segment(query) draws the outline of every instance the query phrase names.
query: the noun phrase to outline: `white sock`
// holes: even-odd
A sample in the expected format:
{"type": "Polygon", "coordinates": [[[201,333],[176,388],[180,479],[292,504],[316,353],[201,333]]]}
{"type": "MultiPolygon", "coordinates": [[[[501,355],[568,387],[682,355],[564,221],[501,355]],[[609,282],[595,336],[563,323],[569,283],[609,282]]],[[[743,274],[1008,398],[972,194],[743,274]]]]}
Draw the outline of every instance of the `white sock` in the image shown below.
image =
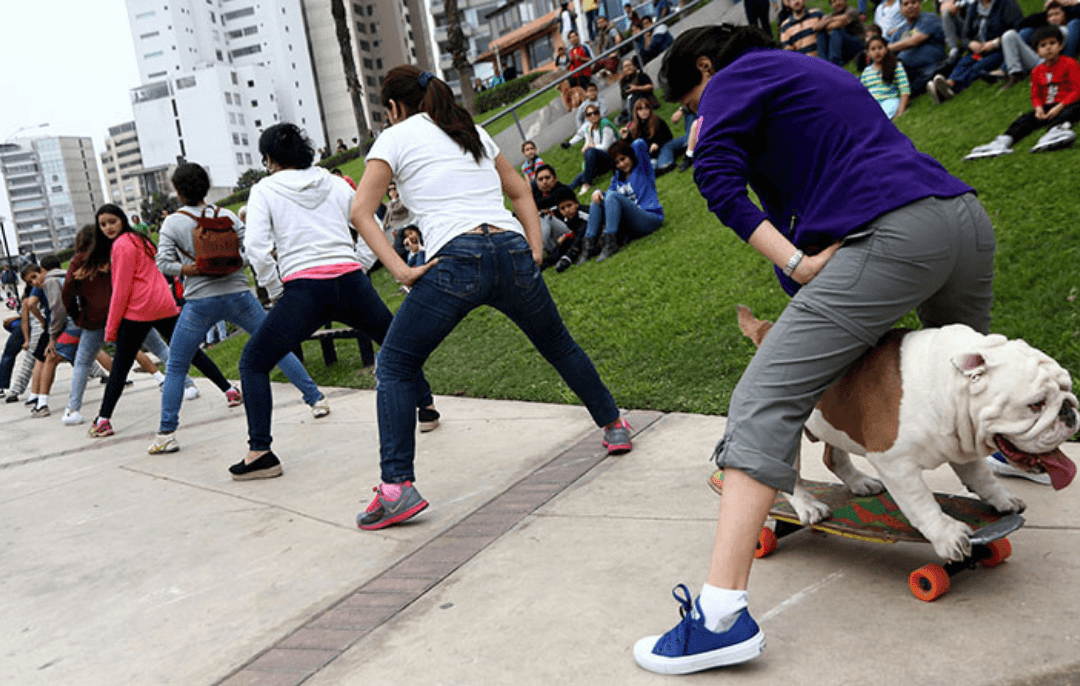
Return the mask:
{"type": "Polygon", "coordinates": [[[49,395],[37,395],[37,408],[40,408],[48,406],[49,395]]]}
{"type": "Polygon", "coordinates": [[[32,401],[36,401],[38,395],[33,393],[29,393],[31,394],[28,394],[26,402],[28,403],[32,401]]]}
{"type": "Polygon", "coordinates": [[[699,601],[704,618],[705,627],[710,631],[719,632],[725,631],[733,625],[737,614],[748,606],[746,590],[731,590],[712,586],[706,583],[703,587],[699,597],[699,601]]]}
{"type": "Polygon", "coordinates": [[[159,371],[153,373],[153,378],[159,385],[163,384],[166,376],[159,371]]]}

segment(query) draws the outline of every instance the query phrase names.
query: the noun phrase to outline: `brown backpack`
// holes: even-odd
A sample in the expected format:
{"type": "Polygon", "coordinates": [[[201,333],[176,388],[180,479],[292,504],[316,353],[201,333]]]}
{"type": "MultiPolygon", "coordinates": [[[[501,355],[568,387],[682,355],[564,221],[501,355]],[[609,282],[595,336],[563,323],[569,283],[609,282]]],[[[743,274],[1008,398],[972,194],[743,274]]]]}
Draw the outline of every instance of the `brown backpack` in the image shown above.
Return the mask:
{"type": "Polygon", "coordinates": [[[194,262],[201,275],[218,276],[230,274],[240,269],[244,265],[240,250],[240,240],[232,219],[227,216],[219,216],[220,208],[215,207],[212,216],[206,216],[206,207],[198,217],[181,209],[177,211],[195,220],[197,225],[193,230],[194,256],[177,247],[179,251],[194,262]]]}

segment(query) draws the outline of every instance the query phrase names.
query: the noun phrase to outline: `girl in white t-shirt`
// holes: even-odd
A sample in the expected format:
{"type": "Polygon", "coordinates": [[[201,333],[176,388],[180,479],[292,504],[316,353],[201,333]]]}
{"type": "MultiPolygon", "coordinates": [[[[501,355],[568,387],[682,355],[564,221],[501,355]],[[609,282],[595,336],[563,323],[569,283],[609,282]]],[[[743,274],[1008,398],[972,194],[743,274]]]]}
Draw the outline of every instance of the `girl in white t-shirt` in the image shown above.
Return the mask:
{"type": "Polygon", "coordinates": [[[566,330],[538,269],[542,256],[540,221],[530,187],[503,156],[489,135],[456,103],[449,87],[430,73],[405,64],[388,72],[382,90],[381,101],[393,125],[379,136],[368,155],[352,209],[352,222],[390,273],[411,290],[395,317],[381,348],[378,369],[377,400],[382,478],[371,505],[356,518],[361,529],[377,529],[409,519],[428,506],[414,487],[414,415],[408,409],[410,393],[424,361],[467,314],[483,304],[497,308],[518,325],[584,403],[597,425],[606,428],[604,442],[611,454],[630,451],[630,430],[590,360],[566,330]],[[405,204],[413,211],[425,240],[427,263],[410,268],[382,237],[373,215],[390,181],[394,181],[405,204]],[[504,207],[503,192],[509,197],[517,219],[504,207]]]}

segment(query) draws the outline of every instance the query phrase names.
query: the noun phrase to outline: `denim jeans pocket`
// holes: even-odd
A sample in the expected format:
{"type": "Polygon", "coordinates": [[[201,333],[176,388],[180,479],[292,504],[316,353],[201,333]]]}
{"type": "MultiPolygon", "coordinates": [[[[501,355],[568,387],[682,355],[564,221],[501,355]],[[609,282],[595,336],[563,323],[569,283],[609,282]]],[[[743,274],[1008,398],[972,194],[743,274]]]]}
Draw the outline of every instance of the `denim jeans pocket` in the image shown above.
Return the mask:
{"type": "Polygon", "coordinates": [[[515,286],[519,288],[529,288],[533,286],[540,277],[540,271],[534,260],[530,249],[527,248],[523,249],[512,249],[508,251],[513,266],[515,286]]]}
{"type": "Polygon", "coordinates": [[[433,269],[436,273],[436,282],[439,289],[451,295],[462,297],[469,297],[474,295],[479,291],[481,279],[480,274],[481,254],[472,254],[452,253],[439,255],[439,261],[433,269]]]}

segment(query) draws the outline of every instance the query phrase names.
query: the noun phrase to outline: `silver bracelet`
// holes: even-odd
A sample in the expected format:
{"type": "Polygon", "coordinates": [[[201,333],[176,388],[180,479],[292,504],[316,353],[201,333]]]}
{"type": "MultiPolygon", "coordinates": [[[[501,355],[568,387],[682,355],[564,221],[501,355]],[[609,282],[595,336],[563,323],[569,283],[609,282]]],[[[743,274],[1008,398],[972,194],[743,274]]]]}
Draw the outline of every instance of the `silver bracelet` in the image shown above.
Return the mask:
{"type": "Polygon", "coordinates": [[[791,256],[783,270],[784,275],[790,277],[797,268],[804,256],[804,252],[800,249],[796,249],[798,250],[791,256]]]}

